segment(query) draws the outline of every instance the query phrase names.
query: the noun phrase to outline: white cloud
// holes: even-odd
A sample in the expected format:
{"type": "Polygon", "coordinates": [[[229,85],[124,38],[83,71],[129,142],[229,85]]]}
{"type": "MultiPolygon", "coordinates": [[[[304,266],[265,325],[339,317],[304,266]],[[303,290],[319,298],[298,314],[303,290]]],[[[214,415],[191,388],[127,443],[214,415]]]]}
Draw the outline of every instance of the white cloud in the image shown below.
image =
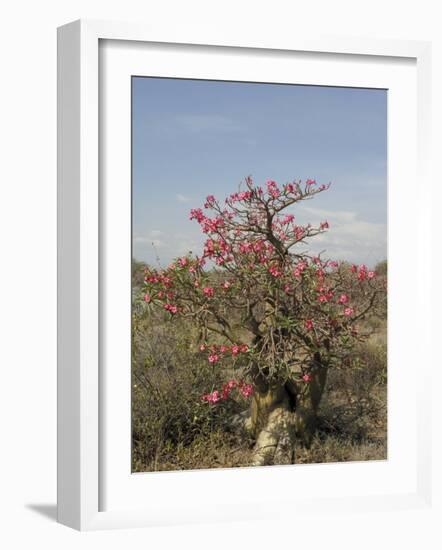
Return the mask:
{"type": "Polygon", "coordinates": [[[186,255],[191,251],[196,255],[201,255],[206,236],[194,231],[184,231],[179,233],[174,231],[162,231],[155,229],[141,234],[136,232],[133,237],[133,253],[135,258],[150,263],[155,263],[159,261],[161,265],[165,266],[176,257],[186,255]]]}
{"type": "Polygon", "coordinates": [[[188,236],[182,234],[178,235],[175,235],[174,241],[174,245],[175,255],[183,255],[187,254],[191,251],[195,254],[201,254],[206,237],[207,236],[203,235],[196,237],[190,235],[188,236]]]}
{"type": "Polygon", "coordinates": [[[189,203],[191,199],[190,198],[186,196],[181,194],[177,194],[176,196],[176,200],[181,203],[189,203]]]}
{"type": "Polygon", "coordinates": [[[331,226],[329,230],[313,238],[309,242],[311,249],[314,253],[325,251],[327,257],[356,262],[362,262],[372,265],[387,257],[387,225],[383,223],[377,223],[361,220],[356,212],[350,211],[331,211],[303,206],[297,211],[302,210],[302,219],[307,214],[301,223],[309,221],[316,226],[320,221],[327,220],[331,226]]]}
{"type": "MultiPolygon", "coordinates": [[[[385,223],[375,223],[361,219],[361,215],[354,211],[340,210],[335,211],[299,205],[295,214],[298,223],[305,224],[309,222],[316,227],[322,221],[327,220],[331,226],[329,230],[310,239],[302,250],[313,254],[324,253],[324,257],[340,260],[345,260],[356,263],[365,263],[370,266],[374,266],[377,262],[387,257],[387,227],[385,223]]],[[[162,265],[166,265],[175,257],[184,255],[191,251],[195,254],[201,254],[206,236],[198,232],[197,228],[183,227],[183,231],[170,227],[163,230],[155,229],[138,234],[134,234],[134,257],[153,263],[159,258],[162,265]]]]}
{"type": "Polygon", "coordinates": [[[350,223],[356,220],[357,215],[356,212],[348,211],[332,211],[330,210],[313,208],[302,205],[298,208],[311,215],[322,220],[326,219],[328,220],[333,219],[339,223],[350,223]]]}
{"type": "MultiPolygon", "coordinates": [[[[141,235],[134,235],[133,240],[135,246],[139,246],[152,245],[158,248],[163,247],[165,243],[161,240],[155,237],[155,236],[151,234],[156,232],[154,231],[150,234],[145,236],[141,235]]],[[[157,233],[161,233],[160,231],[157,233]]]]}

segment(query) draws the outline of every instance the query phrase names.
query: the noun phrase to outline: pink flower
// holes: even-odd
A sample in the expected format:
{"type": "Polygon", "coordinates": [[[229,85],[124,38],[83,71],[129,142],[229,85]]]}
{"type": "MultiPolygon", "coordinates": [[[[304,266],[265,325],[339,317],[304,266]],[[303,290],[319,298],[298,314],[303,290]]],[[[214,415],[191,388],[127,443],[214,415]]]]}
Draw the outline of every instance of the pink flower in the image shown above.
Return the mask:
{"type": "Polygon", "coordinates": [[[351,307],[348,307],[344,309],[344,315],[349,316],[353,315],[354,311],[355,310],[351,307]]]}
{"type": "Polygon", "coordinates": [[[208,297],[213,297],[214,295],[214,289],[211,287],[204,287],[203,289],[203,293],[208,297]]]}
{"type": "Polygon", "coordinates": [[[301,240],[304,236],[305,232],[305,228],[300,226],[296,226],[294,230],[296,240],[301,240]]]}
{"type": "Polygon", "coordinates": [[[164,303],[164,308],[172,314],[176,314],[178,310],[177,306],[167,303],[165,305],[164,303]]]}
{"type": "Polygon", "coordinates": [[[205,344],[201,344],[199,348],[201,352],[202,351],[205,351],[206,347],[206,346],[205,344]]]}
{"type": "Polygon", "coordinates": [[[245,200],[249,200],[251,198],[252,194],[250,191],[245,191],[247,192],[242,192],[238,193],[238,199],[241,201],[245,200]]]}
{"type": "MultiPolygon", "coordinates": [[[[321,303],[322,304],[326,302],[329,302],[333,297],[333,292],[329,291],[324,294],[320,294],[322,295],[318,296],[318,299],[321,303]]],[[[325,288],[323,288],[321,287],[319,291],[321,292],[325,292],[325,288]]]]}
{"type": "Polygon", "coordinates": [[[164,276],[162,276],[160,277],[161,281],[165,287],[170,288],[172,285],[172,280],[170,277],[164,276]]]}
{"type": "Polygon", "coordinates": [[[348,303],[349,299],[349,298],[346,294],[342,294],[339,298],[337,303],[344,304],[348,303]]]}
{"type": "Polygon", "coordinates": [[[252,384],[241,384],[239,389],[243,397],[247,398],[251,396],[252,395],[254,391],[253,386],[252,384]]]}
{"type": "Polygon", "coordinates": [[[228,346],[222,345],[221,345],[219,350],[221,353],[225,353],[229,350],[228,346]]]}
{"type": "Polygon", "coordinates": [[[272,198],[276,198],[280,195],[280,191],[275,181],[273,181],[269,180],[267,183],[267,189],[270,196],[271,194],[272,198]]]}
{"type": "Polygon", "coordinates": [[[149,294],[147,292],[144,296],[144,300],[147,304],[148,303],[151,301],[151,298],[149,294]]]}
{"type": "Polygon", "coordinates": [[[308,374],[304,374],[302,377],[302,380],[307,383],[311,381],[312,380],[312,376],[308,374]]]}
{"type": "Polygon", "coordinates": [[[236,384],[236,381],[234,380],[229,380],[228,382],[223,385],[222,392],[222,399],[225,400],[229,397],[231,391],[235,388],[236,384]]]}
{"type": "Polygon", "coordinates": [[[275,277],[280,277],[282,274],[283,273],[279,270],[278,270],[276,266],[272,266],[269,268],[269,272],[275,277]]]}
{"type": "Polygon", "coordinates": [[[356,273],[357,271],[357,266],[353,264],[351,267],[351,272],[356,273]]]}
{"type": "Polygon", "coordinates": [[[306,330],[312,330],[314,325],[313,326],[313,321],[310,319],[309,319],[305,321],[305,326],[306,330]]]}
{"type": "Polygon", "coordinates": [[[188,258],[184,257],[179,259],[178,260],[178,265],[181,267],[185,267],[188,263],[188,258]]]}
{"type": "Polygon", "coordinates": [[[368,271],[367,277],[369,278],[367,279],[373,279],[376,275],[377,274],[373,271],[368,271]]]}
{"type": "Polygon", "coordinates": [[[297,266],[296,266],[298,270],[302,273],[305,269],[307,267],[307,263],[305,261],[302,261],[298,262],[297,266]]]}
{"type": "Polygon", "coordinates": [[[240,351],[243,353],[246,353],[248,350],[249,349],[247,345],[246,344],[242,344],[240,347],[240,351]]]}
{"type": "Polygon", "coordinates": [[[219,360],[219,356],[216,354],[211,354],[213,355],[209,355],[208,359],[209,363],[214,364],[218,362],[219,360]]]}
{"type": "Polygon", "coordinates": [[[191,220],[196,219],[198,223],[201,223],[204,219],[205,217],[201,209],[199,208],[197,209],[191,209],[190,215],[189,218],[191,220]]]}
{"type": "Polygon", "coordinates": [[[321,230],[326,229],[330,228],[329,227],[329,225],[328,221],[325,221],[320,223],[320,228],[321,230]]]}
{"type": "Polygon", "coordinates": [[[316,184],[316,180],[312,179],[307,179],[306,184],[308,186],[314,185],[316,184]]]}
{"type": "Polygon", "coordinates": [[[365,264],[361,264],[359,267],[358,275],[358,279],[361,281],[365,280],[367,277],[367,268],[365,264]]]}
{"type": "Polygon", "coordinates": [[[234,345],[233,347],[232,345],[231,352],[232,350],[232,355],[234,356],[238,355],[240,351],[240,347],[238,345],[234,345]]]}
{"type": "Polygon", "coordinates": [[[210,403],[214,404],[220,401],[221,399],[220,391],[216,390],[211,393],[204,395],[203,394],[202,400],[207,402],[210,403]]]}
{"type": "Polygon", "coordinates": [[[287,183],[289,184],[286,184],[285,188],[288,193],[294,193],[295,189],[295,186],[291,183],[287,183]]]}
{"type": "Polygon", "coordinates": [[[225,281],[222,286],[223,286],[224,289],[228,289],[231,285],[232,284],[228,281],[225,281]]]}

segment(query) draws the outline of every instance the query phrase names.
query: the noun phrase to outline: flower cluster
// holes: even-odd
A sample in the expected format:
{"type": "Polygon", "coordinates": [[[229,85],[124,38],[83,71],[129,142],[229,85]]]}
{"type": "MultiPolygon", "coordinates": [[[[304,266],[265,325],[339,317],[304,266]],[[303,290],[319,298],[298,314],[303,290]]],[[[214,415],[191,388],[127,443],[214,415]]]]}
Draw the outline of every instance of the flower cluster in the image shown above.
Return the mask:
{"type": "Polygon", "coordinates": [[[218,363],[222,359],[226,356],[231,356],[235,358],[241,354],[244,354],[250,351],[248,344],[221,345],[211,344],[213,345],[201,344],[199,348],[201,352],[208,352],[208,362],[212,364],[218,363]]]}
{"type": "Polygon", "coordinates": [[[376,273],[377,272],[368,270],[367,266],[364,264],[359,265],[361,266],[352,265],[351,270],[352,272],[357,274],[357,277],[359,281],[364,281],[367,279],[373,279],[376,277],[376,273]]]}
{"type": "MultiPolygon", "coordinates": [[[[213,195],[208,195],[202,208],[192,208],[189,219],[196,221],[206,236],[201,256],[188,255],[178,258],[165,269],[145,268],[143,298],[148,307],[160,307],[172,317],[181,316],[199,324],[206,342],[200,345],[200,351],[212,366],[233,360],[236,372],[253,381],[253,366],[257,361],[267,368],[261,370],[267,378],[278,377],[285,380],[293,374],[289,369],[305,357],[317,352],[338,358],[350,353],[354,342],[364,337],[355,325],[376,302],[371,299],[380,295],[385,281],[377,279],[376,273],[365,265],[352,265],[312,256],[305,252],[308,239],[329,230],[328,220],[320,221],[317,226],[299,223],[292,208],[299,202],[327,189],[329,185],[320,185],[313,179],[282,184],[269,180],[262,187],[254,185],[250,177],[245,179],[245,187],[221,201],[213,195]],[[238,337],[254,343],[252,349],[245,343],[231,344],[238,337]],[[210,343],[210,334],[215,335],[217,342],[224,341],[230,344],[210,343]],[[252,333],[245,337],[244,330],[252,333]]],[[[225,400],[234,389],[245,398],[253,393],[253,386],[230,379],[222,388],[202,396],[205,402],[216,403],[225,400]]],[[[311,375],[305,371],[301,381],[311,382],[311,375]]]]}
{"type": "Polygon", "coordinates": [[[176,314],[178,311],[178,307],[172,304],[167,303],[165,304],[164,305],[164,309],[172,314],[176,314]]]}
{"type": "Polygon", "coordinates": [[[274,180],[269,180],[266,185],[267,191],[253,185],[251,178],[246,178],[247,190],[235,193],[226,199],[225,206],[221,206],[212,194],[207,197],[203,208],[215,212],[212,217],[205,214],[201,208],[193,208],[190,213],[190,219],[199,222],[203,232],[209,235],[204,248],[204,257],[212,259],[219,267],[235,262],[235,267],[244,264],[254,267],[258,264],[270,264],[274,256],[275,244],[268,241],[269,228],[280,242],[284,244],[286,250],[308,237],[330,228],[328,222],[324,221],[317,227],[297,225],[293,214],[279,214],[283,208],[328,189],[328,185],[317,186],[316,180],[308,180],[304,183],[297,181],[280,186],[274,180]]]}
{"type": "Polygon", "coordinates": [[[231,392],[235,389],[237,389],[240,395],[244,398],[248,398],[253,395],[254,391],[253,385],[246,383],[242,380],[238,381],[232,379],[223,384],[221,391],[215,390],[210,393],[203,395],[201,399],[206,402],[211,404],[215,404],[221,401],[227,400],[230,396],[231,392]]]}

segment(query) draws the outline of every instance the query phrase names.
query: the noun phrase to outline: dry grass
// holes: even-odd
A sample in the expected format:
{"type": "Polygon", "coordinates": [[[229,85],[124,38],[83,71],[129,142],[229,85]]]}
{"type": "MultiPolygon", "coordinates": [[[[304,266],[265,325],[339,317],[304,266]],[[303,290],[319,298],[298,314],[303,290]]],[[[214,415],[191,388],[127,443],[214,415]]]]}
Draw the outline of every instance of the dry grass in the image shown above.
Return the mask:
{"type": "MultiPolygon", "coordinates": [[[[229,429],[232,416],[248,407],[247,401],[227,401],[214,408],[201,401],[201,395],[222,384],[224,375],[218,367],[209,365],[195,349],[196,335],[190,326],[177,319],[170,323],[161,312],[148,313],[134,304],[133,359],[132,431],[133,435],[132,467],[135,472],[166,470],[183,470],[247,466],[250,461],[253,441],[244,434],[233,434],[229,429]]],[[[330,370],[326,389],[320,409],[318,430],[309,449],[299,446],[296,451],[296,464],[376,460],[387,459],[387,377],[386,320],[371,319],[367,325],[374,331],[371,339],[355,351],[358,361],[352,370],[338,369],[330,370]]]]}
{"type": "Polygon", "coordinates": [[[387,458],[387,367],[385,326],[382,333],[378,333],[357,352],[361,358],[359,367],[350,371],[340,370],[330,370],[327,386],[320,409],[318,430],[310,449],[299,449],[296,461],[302,463],[383,460],[387,458]]]}

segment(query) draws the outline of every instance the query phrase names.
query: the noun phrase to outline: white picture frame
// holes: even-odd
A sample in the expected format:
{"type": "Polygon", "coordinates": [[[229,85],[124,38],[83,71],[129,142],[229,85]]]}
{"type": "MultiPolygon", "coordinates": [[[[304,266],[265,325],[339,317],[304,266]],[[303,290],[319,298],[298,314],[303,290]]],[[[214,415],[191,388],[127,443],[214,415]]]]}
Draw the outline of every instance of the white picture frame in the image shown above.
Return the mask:
{"type": "MultiPolygon", "coordinates": [[[[102,404],[100,340],[101,328],[100,306],[103,296],[100,284],[102,262],[100,212],[102,208],[100,181],[100,140],[99,47],[102,40],[152,44],[161,43],[177,46],[201,45],[209,48],[228,48],[230,53],[240,52],[247,55],[247,51],[298,52],[352,56],[375,56],[379,58],[409,58],[416,63],[417,85],[417,170],[422,180],[429,177],[429,122],[431,117],[429,94],[430,68],[430,43],[334,37],[305,38],[301,36],[281,38],[281,42],[268,44],[265,39],[248,40],[227,35],[213,44],[205,35],[188,37],[184,28],[181,35],[167,36],[145,27],[132,24],[94,21],[76,21],[60,28],[58,35],[58,236],[58,519],[60,523],[82,530],[252,518],[262,517],[265,500],[233,505],[228,509],[220,504],[209,509],[204,501],[185,508],[182,502],[174,505],[135,507],[123,503],[103,511],[100,486],[103,482],[101,415],[103,411],[102,404]]],[[[430,404],[426,390],[429,385],[431,360],[421,362],[420,375],[415,384],[417,401],[415,418],[416,434],[416,489],[403,491],[388,491],[356,496],[351,494],[319,496],[290,503],[306,512],[329,508],[371,510],[428,506],[431,498],[430,404]]],[[[429,321],[431,308],[430,282],[431,266],[431,240],[420,239],[417,306],[426,314],[420,326],[422,342],[429,360],[431,356],[429,321]]],[[[257,476],[259,468],[230,472],[221,471],[201,473],[216,476],[218,484],[229,476],[257,476]]],[[[419,202],[420,235],[428,235],[429,212],[425,210],[425,188],[419,202]]],[[[155,485],[170,485],[195,473],[181,472],[164,474],[156,478],[155,485]]],[[[275,468],[272,475],[281,478],[288,471],[275,468]]],[[[275,517],[282,513],[281,508],[274,511],[275,517]]]]}

